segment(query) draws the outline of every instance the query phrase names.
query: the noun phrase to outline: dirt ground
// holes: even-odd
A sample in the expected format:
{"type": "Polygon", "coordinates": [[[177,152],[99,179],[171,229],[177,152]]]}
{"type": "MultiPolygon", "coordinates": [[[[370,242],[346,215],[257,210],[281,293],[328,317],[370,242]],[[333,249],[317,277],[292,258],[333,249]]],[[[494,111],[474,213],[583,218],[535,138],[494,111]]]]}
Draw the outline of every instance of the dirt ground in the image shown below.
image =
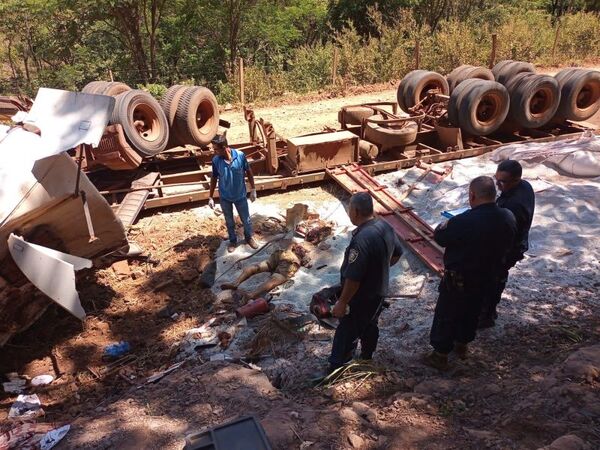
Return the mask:
{"type": "MultiPolygon", "coordinates": [[[[368,449],[535,449],[547,446],[560,436],[573,435],[547,449],[600,449],[600,320],[595,309],[600,278],[592,287],[548,287],[544,272],[539,274],[540,305],[559,294],[573,299],[573,310],[556,311],[549,320],[534,326],[517,321],[504,324],[501,334],[481,333],[471,359],[453,362],[452,371],[443,374],[421,365],[416,357],[398,361],[383,349],[372,367],[359,378],[330,386],[311,387],[306,376],[291,378],[307,360],[317,368],[330,348],[333,332],[315,324],[292,325],[290,310],[278,305],[268,316],[279,330],[258,355],[251,351],[252,337],[269,324],[264,317],[239,324],[233,312],[237,304],[224,302],[201,283],[207,260],[214,259],[226,234],[222,220],[203,207],[190,209],[174,208],[142,216],[128,235],[150,258],[151,262],[133,261],[121,268],[111,266],[112,260],[97,261],[104,268],[86,273],[77,284],[88,317],[83,324],[56,307],[50,307],[43,317],[26,332],[12,339],[1,351],[0,373],[17,372],[28,377],[49,373],[57,379],[49,386],[36,389],[45,410],[44,422],[72,425],[71,431],[57,447],[95,449],[182,448],[185,434],[244,415],[254,415],[261,421],[274,448],[315,449],[363,448],[368,449]],[[230,353],[233,361],[210,361],[206,351],[199,348],[184,360],[180,353],[188,331],[211,321],[228,332],[219,335],[219,348],[230,353]],[[130,342],[132,359],[105,376],[100,373],[110,363],[103,358],[104,346],[121,341],[130,342]],[[155,383],[146,384],[147,377],[180,361],[183,365],[155,383]],[[231,350],[229,341],[237,333],[250,337],[231,350]],[[275,363],[281,364],[278,371],[271,370],[275,363]],[[254,358],[238,360],[252,353],[254,358]]],[[[256,116],[273,122],[277,132],[287,137],[337,126],[337,112],[341,105],[395,100],[395,89],[384,89],[353,96],[256,109],[256,116]]],[[[282,211],[291,203],[308,200],[316,204],[345,201],[348,196],[335,186],[325,185],[259,198],[254,224],[262,242],[280,230],[269,217],[260,214],[264,205],[276,206],[282,211]]],[[[399,322],[383,321],[393,346],[403,347],[408,330],[416,326],[408,318],[399,322]]],[[[247,133],[241,112],[232,110],[222,116],[233,123],[228,135],[230,142],[245,141],[247,133]]],[[[16,396],[2,393],[0,397],[0,431],[8,427],[7,413],[16,396]]],[[[435,279],[431,275],[425,291],[435,292],[435,279]]],[[[590,122],[600,125],[600,112],[590,122]]],[[[426,298],[414,298],[409,301],[423,302],[426,298]]]]}

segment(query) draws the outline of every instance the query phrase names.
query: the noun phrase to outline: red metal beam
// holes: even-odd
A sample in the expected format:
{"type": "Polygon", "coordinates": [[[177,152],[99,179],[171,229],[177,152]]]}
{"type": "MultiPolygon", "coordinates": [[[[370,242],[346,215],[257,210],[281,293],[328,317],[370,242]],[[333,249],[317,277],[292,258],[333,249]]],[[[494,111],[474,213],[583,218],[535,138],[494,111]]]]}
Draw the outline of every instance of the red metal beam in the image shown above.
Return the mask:
{"type": "Polygon", "coordinates": [[[328,174],[349,193],[368,192],[375,201],[375,212],[380,218],[390,224],[402,241],[434,272],[441,276],[443,272],[443,250],[433,239],[433,229],[413,211],[402,204],[382,185],[365,171],[361,166],[353,164],[351,165],[327,170],[328,174]]]}

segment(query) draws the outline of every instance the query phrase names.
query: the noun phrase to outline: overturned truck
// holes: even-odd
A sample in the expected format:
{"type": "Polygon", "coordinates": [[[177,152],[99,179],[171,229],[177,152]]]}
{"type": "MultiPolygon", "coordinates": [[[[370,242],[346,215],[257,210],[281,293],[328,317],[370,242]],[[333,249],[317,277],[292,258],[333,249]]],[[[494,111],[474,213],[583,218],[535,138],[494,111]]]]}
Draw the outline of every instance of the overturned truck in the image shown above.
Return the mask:
{"type": "MultiPolygon", "coordinates": [[[[559,140],[579,136],[583,131],[595,130],[594,126],[582,122],[600,110],[600,72],[575,68],[564,69],[554,77],[537,73],[531,64],[515,61],[502,61],[490,70],[471,66],[461,66],[446,76],[423,70],[411,71],[399,84],[396,102],[350,105],[341,109],[338,116],[340,129],[286,139],[277,134],[272,124],[256,117],[251,109],[244,110],[250,134],[249,142],[235,144],[235,148],[244,152],[256,176],[256,187],[260,190],[284,189],[331,178],[327,170],[357,162],[370,174],[410,167],[420,162],[429,163],[481,155],[506,144],[559,140]]],[[[126,223],[131,223],[139,210],[206,200],[209,194],[212,152],[206,145],[179,145],[151,158],[143,157],[138,164],[125,170],[112,170],[99,164],[90,168],[89,177],[126,223]]],[[[198,108],[191,112],[202,124],[202,111],[198,108]]],[[[121,150],[114,150],[113,155],[121,154],[121,150]]],[[[164,110],[174,111],[172,106],[164,110]]]]}

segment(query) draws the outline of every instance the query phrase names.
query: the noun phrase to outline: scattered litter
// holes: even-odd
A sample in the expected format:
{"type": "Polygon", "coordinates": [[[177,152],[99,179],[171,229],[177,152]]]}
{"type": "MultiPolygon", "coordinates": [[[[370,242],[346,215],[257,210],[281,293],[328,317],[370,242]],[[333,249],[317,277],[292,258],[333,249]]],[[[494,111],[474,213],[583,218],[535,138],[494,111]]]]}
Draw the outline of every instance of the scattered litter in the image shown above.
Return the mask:
{"type": "Polygon", "coordinates": [[[119,343],[109,345],[105,347],[103,356],[113,358],[117,358],[126,354],[132,349],[129,343],[124,341],[117,342],[119,343]]]}
{"type": "Polygon", "coordinates": [[[26,422],[15,426],[9,430],[0,435],[0,450],[18,449],[31,450],[37,449],[44,450],[51,450],[67,434],[70,429],[70,425],[66,425],[55,429],[53,424],[41,423],[26,422]]]}
{"type": "Polygon", "coordinates": [[[42,439],[40,443],[40,450],[50,450],[63,439],[70,429],[70,425],[65,425],[65,426],[49,431],[42,439]]]}
{"type": "MultiPolygon", "coordinates": [[[[182,361],[172,365],[168,368],[162,371],[157,372],[147,378],[145,384],[150,384],[155,382],[161,379],[170,373],[174,371],[180,367],[186,361],[182,361]]],[[[138,386],[139,389],[143,386],[138,386]]]]}
{"type": "Polygon", "coordinates": [[[17,378],[8,378],[12,381],[2,383],[4,392],[8,393],[19,394],[25,391],[27,383],[27,379],[17,378]]]}
{"type": "Polygon", "coordinates": [[[269,311],[269,306],[267,302],[264,298],[259,298],[241,307],[236,310],[236,313],[239,317],[250,318],[263,314],[269,311]]]}
{"type": "Polygon", "coordinates": [[[40,400],[36,394],[30,395],[19,395],[15,403],[11,407],[8,416],[11,419],[27,419],[39,417],[44,415],[44,412],[41,406],[40,400]]]}
{"type": "Polygon", "coordinates": [[[52,375],[44,374],[45,375],[41,375],[34,377],[31,381],[31,385],[36,387],[41,386],[49,385],[50,384],[54,381],[54,377],[52,375]]]}
{"type": "Polygon", "coordinates": [[[102,367],[96,368],[88,366],[87,369],[93,374],[96,379],[101,379],[132,363],[138,359],[133,355],[127,355],[102,367]]]}

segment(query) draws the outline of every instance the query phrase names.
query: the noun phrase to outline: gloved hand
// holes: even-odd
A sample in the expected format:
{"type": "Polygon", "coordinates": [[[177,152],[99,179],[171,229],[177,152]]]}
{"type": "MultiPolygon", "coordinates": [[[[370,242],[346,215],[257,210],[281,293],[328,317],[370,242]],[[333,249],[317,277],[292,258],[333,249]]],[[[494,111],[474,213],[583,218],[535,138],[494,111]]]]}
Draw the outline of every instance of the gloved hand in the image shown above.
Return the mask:
{"type": "Polygon", "coordinates": [[[251,202],[254,202],[256,199],[257,198],[256,189],[252,189],[250,193],[250,198],[251,202]]]}
{"type": "Polygon", "coordinates": [[[212,209],[216,208],[215,207],[215,203],[213,198],[210,198],[208,204],[208,206],[212,209]]]}

